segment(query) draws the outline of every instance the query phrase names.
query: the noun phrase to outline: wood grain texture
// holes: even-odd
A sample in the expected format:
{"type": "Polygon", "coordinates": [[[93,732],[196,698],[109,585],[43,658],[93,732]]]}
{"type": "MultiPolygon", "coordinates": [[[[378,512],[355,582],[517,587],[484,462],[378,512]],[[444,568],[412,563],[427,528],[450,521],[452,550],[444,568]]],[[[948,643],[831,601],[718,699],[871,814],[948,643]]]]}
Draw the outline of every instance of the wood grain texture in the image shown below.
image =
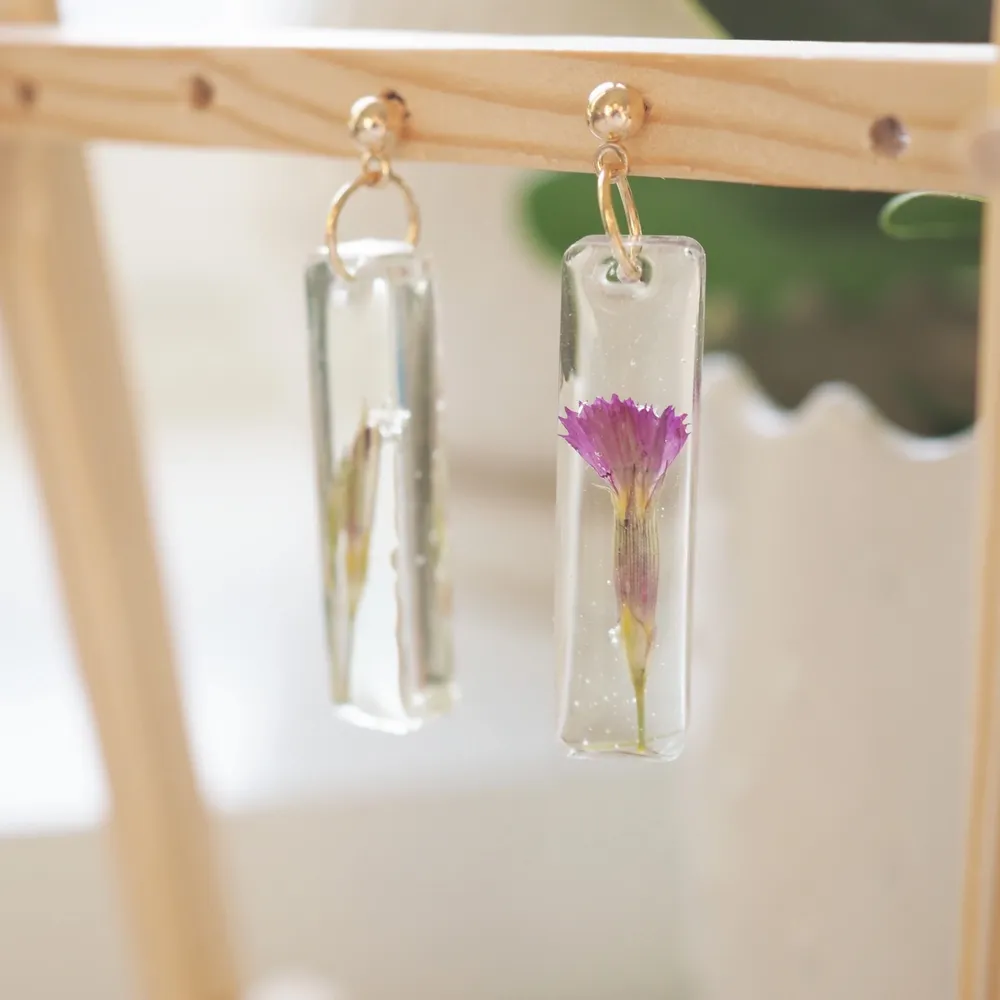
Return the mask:
{"type": "Polygon", "coordinates": [[[37,24],[42,23],[49,23],[58,21],[58,8],[55,0],[0,0],[0,22],[23,23],[37,24]]]}
{"type": "MultiPolygon", "coordinates": [[[[83,156],[78,144],[27,142],[0,146],[0,296],[6,343],[50,523],[76,650],[95,720],[112,795],[111,825],[132,939],[137,944],[143,995],[153,1000],[236,1000],[239,994],[206,815],[197,790],[189,756],[147,505],[136,430],[83,156]]],[[[52,3],[35,3],[36,17],[55,16],[52,3]]],[[[30,5],[22,0],[20,14],[31,15],[30,5]]]]}
{"type": "Polygon", "coordinates": [[[974,699],[972,707],[972,759],[964,867],[957,1000],[1000,1000],[1000,941],[996,941],[998,906],[1000,902],[1000,825],[997,820],[1000,737],[1000,688],[997,671],[1000,666],[1000,634],[997,615],[1000,604],[1000,283],[1000,223],[994,202],[986,205],[984,235],[977,382],[977,440],[979,486],[977,538],[977,615],[974,699]]]}
{"type": "Polygon", "coordinates": [[[380,32],[278,32],[236,43],[204,39],[152,44],[150,39],[116,39],[10,26],[0,29],[0,130],[184,145],[275,149],[334,156],[354,156],[344,125],[354,99],[387,87],[398,90],[410,104],[412,128],[401,158],[589,171],[596,145],[583,120],[587,93],[606,79],[621,78],[640,89],[652,106],[648,125],[630,144],[634,173],[798,186],[895,191],[920,189],[974,190],[964,166],[963,136],[984,106],[991,46],[948,46],[773,43],[703,40],[523,38],[380,32]],[[870,149],[869,128],[886,114],[900,118],[910,134],[910,148],[897,159],[876,156],[870,149]]]}
{"type": "Polygon", "coordinates": [[[26,143],[0,154],[0,288],[5,336],[46,506],[78,658],[94,715],[113,798],[112,829],[132,938],[138,945],[146,996],[155,1000],[224,1000],[237,996],[205,814],[195,786],[185,736],[128,392],[79,150],[53,144],[26,143]]]}
{"type": "MultiPolygon", "coordinates": [[[[985,212],[982,248],[981,297],[977,367],[977,442],[979,466],[977,545],[977,616],[971,774],[963,885],[957,1000],[1000,1000],[1000,781],[1000,214],[996,201],[1000,189],[994,188],[985,212]]],[[[992,67],[983,83],[990,116],[1000,112],[1000,67],[992,67]]],[[[993,0],[991,33],[994,44],[1000,44],[1000,0],[993,0]]]]}

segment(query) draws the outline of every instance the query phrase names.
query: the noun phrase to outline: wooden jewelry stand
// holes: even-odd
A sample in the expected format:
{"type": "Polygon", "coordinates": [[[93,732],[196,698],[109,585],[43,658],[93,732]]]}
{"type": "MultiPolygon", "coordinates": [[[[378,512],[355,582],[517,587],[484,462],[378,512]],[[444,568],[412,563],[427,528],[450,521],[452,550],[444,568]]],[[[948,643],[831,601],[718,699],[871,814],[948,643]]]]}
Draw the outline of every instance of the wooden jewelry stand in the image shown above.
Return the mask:
{"type": "MultiPolygon", "coordinates": [[[[343,116],[357,96],[390,87],[405,95],[415,126],[404,151],[407,158],[571,170],[590,169],[594,146],[582,114],[588,92],[602,80],[623,79],[641,91],[652,107],[644,131],[630,146],[633,174],[847,189],[977,191],[962,139],[978,136],[994,181],[1000,180],[1000,131],[993,134],[987,109],[1000,109],[1000,81],[994,45],[878,45],[635,39],[563,39],[320,32],[205,44],[89,39],[58,28],[26,24],[56,20],[52,0],[8,0],[0,5],[0,292],[5,338],[45,499],[78,655],[96,720],[113,797],[112,828],[146,996],[154,1000],[237,1000],[242,992],[213,858],[209,824],[191,769],[145,495],[140,452],[80,143],[95,139],[292,150],[330,156],[352,156],[343,116]]],[[[1000,999],[1000,633],[1000,217],[991,206],[985,227],[978,398],[980,464],[978,674],[958,1000],[1000,999]]]]}

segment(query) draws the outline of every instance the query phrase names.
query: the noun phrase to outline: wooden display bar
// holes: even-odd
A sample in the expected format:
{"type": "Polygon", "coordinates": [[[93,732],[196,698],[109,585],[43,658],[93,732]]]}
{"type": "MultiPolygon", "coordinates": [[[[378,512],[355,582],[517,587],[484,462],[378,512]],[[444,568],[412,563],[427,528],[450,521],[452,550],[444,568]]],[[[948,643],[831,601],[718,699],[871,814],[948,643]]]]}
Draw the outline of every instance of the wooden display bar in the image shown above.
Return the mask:
{"type": "Polygon", "coordinates": [[[652,111],[643,132],[630,145],[634,173],[788,186],[884,190],[975,190],[966,168],[967,135],[982,122],[991,46],[786,43],[714,40],[558,38],[329,31],[275,32],[240,40],[218,41],[193,36],[172,42],[85,35],[62,28],[0,27],[0,132],[203,146],[269,149],[334,156],[354,156],[344,122],[355,97],[388,88],[402,93],[412,113],[411,130],[401,156],[410,159],[571,170],[590,170],[595,148],[582,116],[587,92],[606,79],[623,78],[645,94],[652,111]],[[902,125],[909,145],[898,155],[878,155],[870,137],[887,123],[902,125]]]}

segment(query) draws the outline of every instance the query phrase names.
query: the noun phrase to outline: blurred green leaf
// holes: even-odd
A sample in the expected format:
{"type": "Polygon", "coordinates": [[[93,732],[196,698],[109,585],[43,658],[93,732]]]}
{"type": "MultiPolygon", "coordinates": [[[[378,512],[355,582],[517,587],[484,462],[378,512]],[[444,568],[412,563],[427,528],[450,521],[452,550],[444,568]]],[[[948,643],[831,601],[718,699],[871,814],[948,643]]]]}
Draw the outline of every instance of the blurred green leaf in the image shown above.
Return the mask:
{"type": "MultiPolygon", "coordinates": [[[[947,288],[955,279],[956,269],[976,264],[979,248],[970,241],[941,242],[925,241],[890,242],[874,223],[885,195],[756,187],[725,183],[634,178],[631,183],[644,229],[647,233],[680,233],[697,238],[707,250],[709,295],[721,293],[737,305],[740,316],[755,322],[781,319],[804,297],[822,298],[835,313],[855,314],[884,298],[898,282],[917,276],[921,283],[947,288]]],[[[529,186],[524,203],[529,228],[546,255],[557,261],[568,246],[586,234],[602,232],[597,206],[595,179],[587,174],[548,175],[529,186]]]]}
{"type": "MultiPolygon", "coordinates": [[[[767,390],[786,405],[795,405],[814,384],[833,378],[854,382],[891,418],[921,434],[951,433],[972,421],[975,374],[975,327],[980,205],[973,200],[941,205],[942,197],[929,192],[887,201],[885,195],[832,191],[812,191],[642,178],[631,182],[646,233],[681,233],[697,237],[709,254],[706,334],[746,358],[767,390]]],[[[785,40],[974,42],[988,40],[990,0],[702,0],[702,5],[731,37],[785,40]]],[[[525,218],[533,238],[553,262],[580,236],[601,232],[593,175],[547,175],[534,180],[524,199],[525,218]]]]}
{"type": "Polygon", "coordinates": [[[885,204],[878,216],[879,225],[884,233],[894,238],[903,240],[922,239],[966,239],[979,241],[981,235],[983,199],[976,196],[929,192],[914,192],[897,196],[885,204]]]}
{"type": "Polygon", "coordinates": [[[703,0],[703,6],[736,38],[787,40],[892,42],[986,42],[989,37],[990,0],[756,0],[703,0]]]}

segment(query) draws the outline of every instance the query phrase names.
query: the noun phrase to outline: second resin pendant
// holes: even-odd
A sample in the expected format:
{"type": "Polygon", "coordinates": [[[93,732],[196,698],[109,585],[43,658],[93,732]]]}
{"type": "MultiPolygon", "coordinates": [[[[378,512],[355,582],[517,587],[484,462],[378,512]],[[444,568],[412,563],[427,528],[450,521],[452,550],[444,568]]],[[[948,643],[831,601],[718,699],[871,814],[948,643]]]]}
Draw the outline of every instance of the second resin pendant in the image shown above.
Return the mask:
{"type": "Polygon", "coordinates": [[[557,460],[558,539],[556,629],[560,684],[559,737],[576,753],[621,752],[672,759],[681,752],[687,721],[691,567],[705,256],[697,242],[681,237],[645,237],[638,256],[641,278],[623,282],[610,239],[592,236],[574,245],[564,257],[559,418],[562,439],[557,460]]]}
{"type": "Polygon", "coordinates": [[[587,102],[587,123],[601,142],[595,157],[598,204],[606,236],[581,239],[564,254],[558,421],[562,438],[557,461],[556,640],[560,739],[577,755],[616,753],[673,760],[683,749],[688,714],[693,526],[705,277],[705,253],[695,240],[670,236],[643,237],[628,178],[629,158],[622,142],[641,129],[649,108],[641,94],[625,83],[609,82],[594,89],[587,102]],[[623,238],[612,201],[612,188],[619,190],[630,236],[623,238]]]}
{"type": "Polygon", "coordinates": [[[450,631],[450,584],[446,574],[444,509],[445,469],[438,437],[439,395],[433,298],[427,263],[407,245],[380,241],[361,241],[340,246],[341,259],[352,269],[350,281],[336,277],[324,252],[308,272],[314,419],[320,491],[326,615],[333,701],[342,717],[367,727],[400,734],[418,728],[427,718],[449,710],[454,699],[450,631]]]}
{"type": "Polygon", "coordinates": [[[439,380],[437,331],[429,262],[415,249],[419,238],[419,213],[411,189],[393,170],[387,158],[391,140],[401,135],[408,115],[402,98],[396,93],[360,98],[351,109],[348,128],[362,150],[360,175],[337,192],[327,217],[325,249],[307,271],[311,376],[323,554],[325,611],[332,698],[341,716],[359,725],[395,733],[407,733],[452,707],[455,698],[451,644],[451,585],[447,574],[444,461],[438,433],[443,402],[439,380]],[[358,190],[392,187],[402,193],[408,214],[407,241],[364,240],[343,244],[336,238],[341,209],[358,190]]]}

